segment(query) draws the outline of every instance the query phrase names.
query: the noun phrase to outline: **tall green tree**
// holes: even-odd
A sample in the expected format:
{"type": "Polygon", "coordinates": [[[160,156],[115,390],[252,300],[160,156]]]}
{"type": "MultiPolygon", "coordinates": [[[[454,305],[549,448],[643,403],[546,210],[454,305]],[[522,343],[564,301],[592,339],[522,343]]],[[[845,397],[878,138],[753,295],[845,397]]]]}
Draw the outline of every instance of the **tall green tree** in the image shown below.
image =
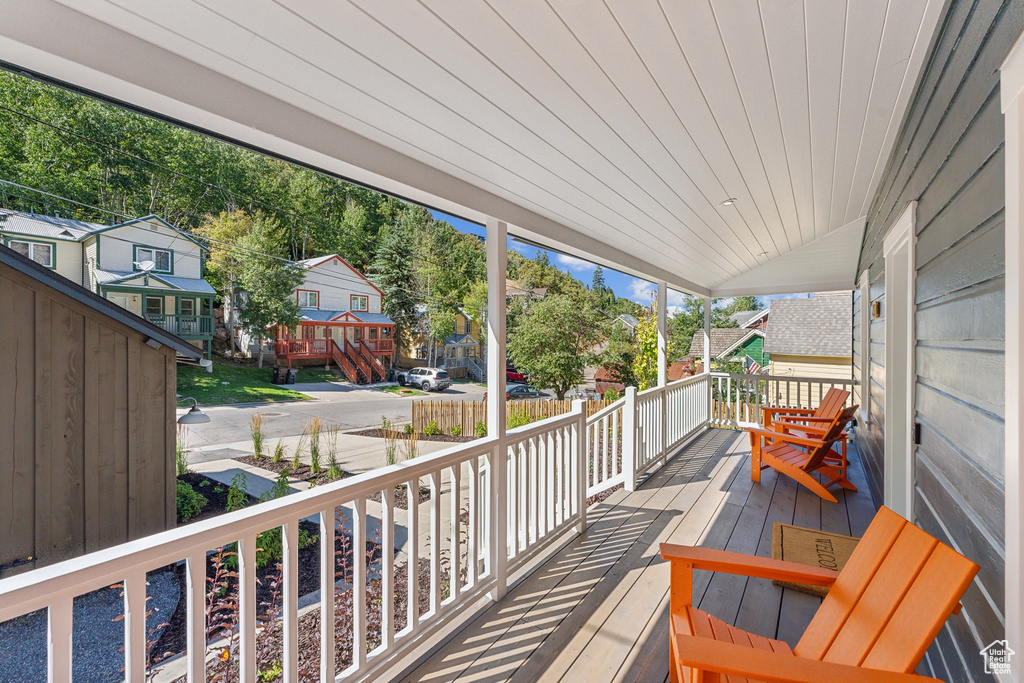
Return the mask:
{"type": "Polygon", "coordinates": [[[415,309],[419,298],[416,289],[416,281],[413,269],[414,256],[412,234],[408,225],[401,219],[392,226],[383,231],[372,263],[369,269],[369,277],[383,291],[382,310],[395,324],[393,332],[395,348],[405,348],[417,323],[415,309]]]}
{"type": "Polygon", "coordinates": [[[525,312],[518,317],[508,339],[508,355],[519,370],[528,373],[538,387],[552,389],[561,401],[570,389],[582,383],[585,368],[590,359],[591,350],[600,339],[598,331],[599,317],[592,307],[580,304],[571,297],[557,294],[533,302],[525,312]]]}
{"type": "Polygon", "coordinates": [[[231,356],[235,356],[236,344],[233,316],[233,310],[241,267],[240,250],[236,247],[242,239],[253,230],[253,222],[250,216],[239,208],[232,212],[222,212],[217,216],[208,216],[195,232],[206,242],[209,249],[207,261],[207,277],[218,291],[227,291],[224,307],[226,320],[232,328],[229,335],[231,356]]]}
{"type": "Polygon", "coordinates": [[[632,370],[637,383],[637,388],[642,391],[656,385],[658,377],[658,325],[656,309],[641,317],[635,331],[635,349],[632,370]]]}
{"type": "Polygon", "coordinates": [[[280,226],[276,221],[262,214],[256,214],[251,231],[239,239],[239,281],[248,294],[238,309],[240,326],[258,340],[257,366],[262,368],[263,354],[263,343],[269,328],[275,326],[293,327],[299,323],[298,305],[292,293],[304,280],[303,266],[287,260],[287,251],[282,239],[280,226]]]}

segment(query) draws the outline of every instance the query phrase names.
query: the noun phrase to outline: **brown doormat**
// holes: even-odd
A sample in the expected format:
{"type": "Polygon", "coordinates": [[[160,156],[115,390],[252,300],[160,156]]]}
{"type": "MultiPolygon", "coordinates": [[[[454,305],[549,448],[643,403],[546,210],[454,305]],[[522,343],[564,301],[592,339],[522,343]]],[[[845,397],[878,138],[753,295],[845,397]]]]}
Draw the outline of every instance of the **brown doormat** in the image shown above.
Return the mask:
{"type": "MultiPolygon", "coordinates": [[[[828,569],[842,570],[860,539],[853,537],[775,522],[773,526],[772,539],[772,558],[828,569]]],[[[828,587],[773,580],[774,585],[790,588],[822,597],[827,596],[828,587]]]]}

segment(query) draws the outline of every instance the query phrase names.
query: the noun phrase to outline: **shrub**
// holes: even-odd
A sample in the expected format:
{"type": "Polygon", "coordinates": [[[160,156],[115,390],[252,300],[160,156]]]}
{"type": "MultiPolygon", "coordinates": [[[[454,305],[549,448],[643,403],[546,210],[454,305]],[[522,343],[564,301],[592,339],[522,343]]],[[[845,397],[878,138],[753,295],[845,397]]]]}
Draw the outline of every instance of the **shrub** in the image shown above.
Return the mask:
{"type": "Polygon", "coordinates": [[[477,422],[475,426],[475,434],[478,438],[482,438],[487,436],[487,425],[483,422],[477,422]]]}
{"type": "Polygon", "coordinates": [[[263,447],[264,435],[263,431],[266,421],[266,417],[261,413],[257,412],[251,418],[249,424],[253,448],[253,458],[258,459],[263,458],[263,447]]]}
{"type": "Polygon", "coordinates": [[[461,436],[462,432],[462,425],[454,425],[450,430],[450,435],[453,437],[457,437],[461,436]]]}
{"type": "Polygon", "coordinates": [[[272,488],[260,496],[260,503],[279,498],[289,493],[289,483],[288,479],[289,471],[286,467],[280,474],[273,484],[272,488]]]}
{"type": "Polygon", "coordinates": [[[414,432],[408,434],[402,443],[403,455],[405,460],[410,460],[416,457],[418,453],[418,434],[414,432]]]}
{"type": "Polygon", "coordinates": [[[426,436],[434,436],[441,435],[442,431],[437,424],[436,420],[431,420],[423,429],[423,434],[426,436]]]}
{"type": "Polygon", "coordinates": [[[403,428],[403,433],[407,435],[411,435],[412,434],[414,430],[412,424],[406,424],[403,428]]]}
{"type": "Polygon", "coordinates": [[[227,493],[226,511],[230,512],[244,508],[247,504],[246,490],[247,486],[247,478],[245,472],[239,472],[233,479],[227,493]]]}
{"type": "Polygon", "coordinates": [[[384,431],[384,452],[385,466],[395,465],[397,462],[399,431],[389,428],[384,431]]]}
{"type": "Polygon", "coordinates": [[[604,397],[603,397],[605,401],[616,401],[622,398],[622,392],[619,391],[613,388],[611,388],[605,391],[604,397]]]}
{"type": "Polygon", "coordinates": [[[509,416],[507,423],[507,429],[513,429],[524,426],[531,423],[534,420],[529,416],[525,410],[513,410],[509,416]]]}
{"type": "Polygon", "coordinates": [[[183,523],[199,514],[208,502],[206,497],[197,492],[191,485],[183,481],[177,481],[176,492],[176,503],[177,519],[178,523],[183,523]]]}
{"type": "Polygon", "coordinates": [[[342,477],[344,473],[341,469],[338,460],[338,438],[340,427],[333,425],[327,429],[326,435],[328,454],[328,476],[333,479],[338,479],[342,477]]]}
{"type": "Polygon", "coordinates": [[[178,425],[175,452],[175,464],[176,476],[181,476],[189,472],[188,459],[188,428],[184,425],[178,425]]]}
{"type": "Polygon", "coordinates": [[[292,463],[293,469],[297,470],[302,465],[301,460],[306,448],[308,441],[308,435],[307,428],[304,428],[299,440],[295,448],[292,463]]]}

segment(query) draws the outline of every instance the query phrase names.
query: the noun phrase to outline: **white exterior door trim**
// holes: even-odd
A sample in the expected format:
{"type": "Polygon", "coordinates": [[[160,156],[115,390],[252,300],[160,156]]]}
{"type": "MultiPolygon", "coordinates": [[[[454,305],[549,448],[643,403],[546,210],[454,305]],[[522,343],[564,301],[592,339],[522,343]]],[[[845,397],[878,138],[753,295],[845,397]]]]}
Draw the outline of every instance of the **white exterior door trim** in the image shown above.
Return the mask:
{"type": "Polygon", "coordinates": [[[913,436],[915,368],[914,339],[915,287],[916,201],[911,201],[893,225],[885,239],[883,249],[885,264],[886,311],[885,318],[885,370],[884,495],[885,506],[913,521],[914,481],[913,473],[915,448],[913,436]]]}

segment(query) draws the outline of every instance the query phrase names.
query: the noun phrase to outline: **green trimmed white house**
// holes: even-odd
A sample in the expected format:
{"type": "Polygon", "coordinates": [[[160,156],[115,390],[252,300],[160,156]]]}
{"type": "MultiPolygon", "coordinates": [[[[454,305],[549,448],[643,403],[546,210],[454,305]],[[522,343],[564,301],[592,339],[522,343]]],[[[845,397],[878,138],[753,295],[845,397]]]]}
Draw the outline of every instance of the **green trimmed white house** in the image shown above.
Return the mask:
{"type": "Polygon", "coordinates": [[[215,290],[204,278],[206,247],[158,216],[152,215],[113,225],[105,225],[65,218],[0,209],[0,238],[5,245],[185,340],[211,353],[214,327],[212,309],[215,290]]]}

